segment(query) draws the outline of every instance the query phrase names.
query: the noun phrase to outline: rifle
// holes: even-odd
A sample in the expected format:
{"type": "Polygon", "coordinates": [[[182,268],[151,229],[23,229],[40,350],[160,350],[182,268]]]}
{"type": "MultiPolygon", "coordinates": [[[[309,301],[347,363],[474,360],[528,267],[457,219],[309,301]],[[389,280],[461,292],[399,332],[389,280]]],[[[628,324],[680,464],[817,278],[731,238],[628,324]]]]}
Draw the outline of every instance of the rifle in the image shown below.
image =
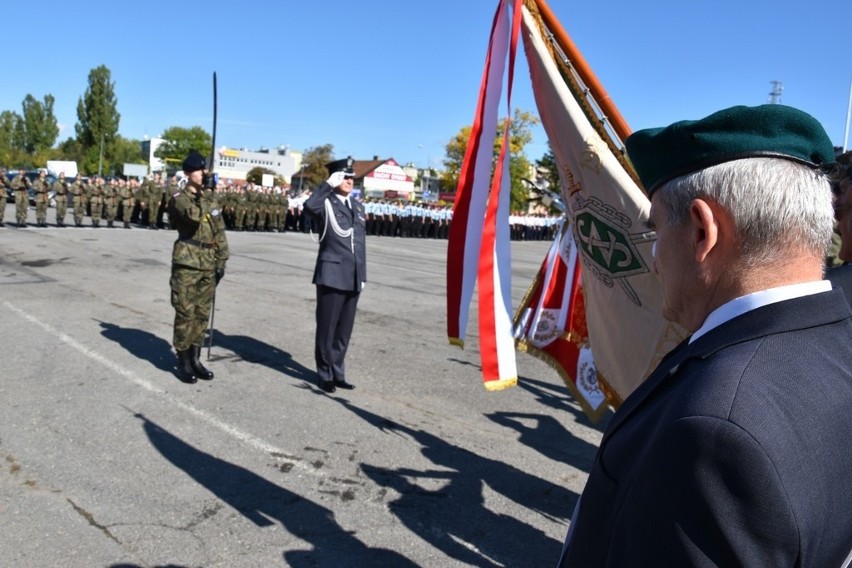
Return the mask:
{"type": "MultiPolygon", "coordinates": [[[[205,184],[207,188],[213,190],[216,185],[215,175],[211,175],[214,163],[216,143],[217,111],[217,76],[215,70],[213,73],[213,114],[212,137],[212,141],[209,164],[211,172],[205,184]]],[[[215,313],[216,291],[216,285],[214,285],[213,299],[212,303],[208,333],[207,359],[209,362],[212,345],[213,335],[213,326],[215,313]]]]}

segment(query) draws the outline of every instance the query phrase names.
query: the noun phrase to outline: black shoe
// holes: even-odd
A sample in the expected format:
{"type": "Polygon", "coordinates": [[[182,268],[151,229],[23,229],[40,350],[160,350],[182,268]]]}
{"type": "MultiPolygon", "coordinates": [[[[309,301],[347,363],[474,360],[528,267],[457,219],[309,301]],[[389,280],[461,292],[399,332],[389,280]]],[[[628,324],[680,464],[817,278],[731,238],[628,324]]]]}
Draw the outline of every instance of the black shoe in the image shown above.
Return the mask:
{"type": "Polygon", "coordinates": [[[334,381],[320,381],[319,384],[320,389],[327,393],[335,393],[336,389],[334,381]]]}
{"type": "Polygon", "coordinates": [[[27,224],[24,222],[22,222],[18,224],[18,227],[24,229],[22,228],[27,228],[27,224]]]}
{"type": "Polygon", "coordinates": [[[356,387],[353,384],[349,383],[345,380],[346,379],[342,380],[334,379],[333,384],[338,388],[340,388],[346,390],[352,390],[356,387]]]}
{"type": "Polygon", "coordinates": [[[124,225],[123,225],[125,229],[129,229],[131,228],[129,222],[124,222],[124,225]]]}
{"type": "Polygon", "coordinates": [[[199,360],[201,348],[200,346],[192,346],[189,350],[191,357],[191,366],[196,377],[203,380],[212,380],[214,377],[214,373],[205,368],[199,360]]]}
{"type": "Polygon", "coordinates": [[[176,376],[184,383],[189,384],[193,384],[197,382],[197,380],[192,367],[190,349],[176,352],[178,360],[176,376]]]}

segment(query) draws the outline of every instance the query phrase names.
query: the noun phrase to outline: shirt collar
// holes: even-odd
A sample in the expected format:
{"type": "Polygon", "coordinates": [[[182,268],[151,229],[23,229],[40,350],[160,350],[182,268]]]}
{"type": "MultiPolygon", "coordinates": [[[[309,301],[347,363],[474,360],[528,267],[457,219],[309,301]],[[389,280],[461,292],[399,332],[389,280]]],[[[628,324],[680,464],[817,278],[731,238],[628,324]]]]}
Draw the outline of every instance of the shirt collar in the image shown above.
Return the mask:
{"type": "Polygon", "coordinates": [[[821,280],[778,287],[752,293],[732,300],[718,307],[708,315],[703,324],[691,337],[689,341],[691,343],[713,329],[747,312],[763,306],[799,297],[830,291],[832,287],[830,281],[821,280]]]}

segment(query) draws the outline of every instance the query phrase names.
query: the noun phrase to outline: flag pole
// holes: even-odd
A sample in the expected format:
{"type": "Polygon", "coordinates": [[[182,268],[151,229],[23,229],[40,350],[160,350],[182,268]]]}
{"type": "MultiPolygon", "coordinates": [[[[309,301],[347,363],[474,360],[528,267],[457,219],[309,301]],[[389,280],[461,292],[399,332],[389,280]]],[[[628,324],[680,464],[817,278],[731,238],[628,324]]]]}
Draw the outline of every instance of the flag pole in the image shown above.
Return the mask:
{"type": "Polygon", "coordinates": [[[596,103],[604,113],[617,136],[623,141],[630,135],[631,130],[626,121],[621,114],[574,43],[565,31],[549,7],[544,0],[533,0],[537,6],[543,20],[554,36],[557,42],[569,58],[577,73],[590,91],[596,103]]]}
{"type": "Polygon", "coordinates": [[[847,147],[850,124],[850,115],[852,115],[852,78],[850,81],[850,89],[847,110],[846,122],[845,127],[843,145],[843,154],[847,151],[848,145],[847,147]]]}

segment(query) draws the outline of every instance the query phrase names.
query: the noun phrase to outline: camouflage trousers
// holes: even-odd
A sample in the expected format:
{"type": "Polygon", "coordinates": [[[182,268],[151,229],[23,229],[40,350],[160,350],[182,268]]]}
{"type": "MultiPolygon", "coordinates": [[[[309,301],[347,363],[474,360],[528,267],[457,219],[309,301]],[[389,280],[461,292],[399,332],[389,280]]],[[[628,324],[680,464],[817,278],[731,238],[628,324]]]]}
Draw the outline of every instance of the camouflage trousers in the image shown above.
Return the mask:
{"type": "Polygon", "coordinates": [[[62,195],[56,198],[55,212],[57,224],[64,224],[64,221],[67,214],[67,200],[66,196],[62,195]]]}
{"type": "Polygon", "coordinates": [[[16,220],[20,223],[25,223],[27,218],[29,204],[28,199],[28,195],[26,191],[22,192],[16,190],[15,194],[16,214],[16,220]]]}
{"type": "Polygon", "coordinates": [[[175,310],[175,315],[173,335],[173,345],[176,351],[183,351],[194,345],[202,346],[213,301],[215,290],[215,270],[203,270],[173,265],[170,282],[171,294],[171,303],[175,310]]]}

